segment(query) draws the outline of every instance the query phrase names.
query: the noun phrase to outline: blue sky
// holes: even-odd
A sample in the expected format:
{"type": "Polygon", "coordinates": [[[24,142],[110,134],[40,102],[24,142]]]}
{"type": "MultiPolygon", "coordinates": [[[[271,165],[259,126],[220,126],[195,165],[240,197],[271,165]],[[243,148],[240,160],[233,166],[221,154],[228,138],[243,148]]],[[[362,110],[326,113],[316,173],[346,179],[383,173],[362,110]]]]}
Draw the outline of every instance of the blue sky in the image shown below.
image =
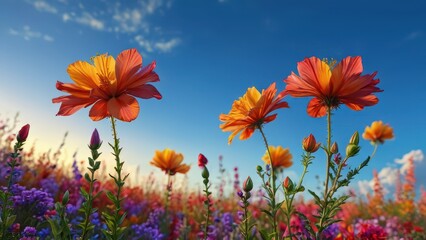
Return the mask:
{"type": "MultiPolygon", "coordinates": [[[[217,172],[218,156],[223,155],[225,165],[231,173],[234,166],[239,166],[242,179],[249,175],[256,179],[255,166],[262,163],[261,158],[265,151],[260,134],[256,133],[251,139],[244,141],[235,140],[229,147],[226,140],[229,134],[220,131],[218,115],[229,111],[233,101],[244,94],[248,87],[265,88],[275,81],[279,89],[286,87],[282,80],[296,70],[297,62],[312,56],[341,59],[347,56],[362,56],[365,73],[378,71],[379,85],[385,91],[377,94],[380,103],[359,112],[350,111],[344,106],[334,114],[334,138],[342,148],[355,130],[362,132],[372,121],[381,120],[393,126],[396,138],[380,147],[375,158],[357,179],[371,180],[373,170],[390,169],[401,166],[393,161],[403,158],[404,154],[416,149],[417,176],[419,184],[426,185],[425,162],[420,160],[426,147],[425,101],[426,77],[425,67],[426,47],[426,2],[392,3],[388,1],[358,1],[350,4],[339,1],[288,1],[186,0],[99,1],[95,2],[63,0],[51,1],[20,1],[4,0],[0,9],[0,67],[2,92],[0,104],[2,117],[11,117],[19,110],[21,123],[30,123],[32,141],[36,141],[40,149],[57,148],[65,132],[69,131],[66,151],[70,156],[76,149],[80,159],[86,159],[88,153],[86,146],[92,131],[96,126],[105,142],[112,140],[108,121],[92,122],[88,117],[88,108],[68,117],[55,117],[60,105],[50,103],[52,98],[62,95],[55,87],[55,81],[71,82],[65,70],[69,64],[78,60],[87,60],[98,53],[109,53],[114,56],[127,48],[136,48],[142,53],[145,65],[155,59],[160,80],[155,85],[163,95],[163,100],[140,100],[141,111],[137,120],[131,123],[118,123],[118,129],[123,149],[123,158],[130,170],[141,165],[141,172],[146,175],[155,169],[148,164],[157,149],[171,148],[184,154],[186,162],[194,165],[188,177],[193,184],[201,179],[196,162],[198,153],[204,153],[210,160],[210,168],[213,175],[217,172]]],[[[265,126],[265,132],[271,145],[289,147],[294,157],[294,166],[287,172],[295,177],[303,170],[299,163],[301,140],[311,132],[323,143],[326,138],[325,118],[313,119],[306,114],[307,98],[297,99],[286,97],[291,109],[278,110],[277,120],[265,126]]],[[[324,155],[318,153],[307,179],[307,186],[313,188],[317,185],[314,176],[324,174],[324,155]]],[[[360,156],[352,160],[354,166],[374,150],[369,143],[363,142],[360,156]]],[[[110,150],[105,143],[103,149],[105,162],[111,162],[110,150]]]]}

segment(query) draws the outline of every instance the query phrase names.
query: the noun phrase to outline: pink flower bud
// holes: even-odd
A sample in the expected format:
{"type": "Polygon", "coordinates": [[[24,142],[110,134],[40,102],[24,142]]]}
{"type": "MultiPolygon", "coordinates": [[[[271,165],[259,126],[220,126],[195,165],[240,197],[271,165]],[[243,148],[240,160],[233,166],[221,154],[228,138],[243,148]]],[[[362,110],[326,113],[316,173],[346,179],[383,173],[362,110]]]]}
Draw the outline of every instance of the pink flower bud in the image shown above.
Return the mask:
{"type": "Polygon", "coordinates": [[[205,167],[207,165],[208,161],[206,157],[202,154],[200,153],[198,157],[198,166],[201,167],[205,167]]]}
{"type": "Polygon", "coordinates": [[[21,128],[17,136],[17,141],[20,142],[25,142],[28,136],[30,128],[30,126],[31,125],[27,124],[21,128]]]}

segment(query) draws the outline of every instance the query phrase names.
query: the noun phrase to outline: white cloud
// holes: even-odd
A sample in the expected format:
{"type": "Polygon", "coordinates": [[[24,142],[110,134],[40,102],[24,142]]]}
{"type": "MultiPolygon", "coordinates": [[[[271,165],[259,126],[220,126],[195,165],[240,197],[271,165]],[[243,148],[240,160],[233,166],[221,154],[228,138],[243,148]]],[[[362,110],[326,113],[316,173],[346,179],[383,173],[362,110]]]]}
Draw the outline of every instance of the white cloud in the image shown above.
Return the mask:
{"type": "Polygon", "coordinates": [[[401,158],[403,159],[395,159],[395,163],[403,165],[400,167],[401,174],[406,174],[404,173],[408,170],[409,164],[409,159],[412,158],[414,162],[421,162],[424,160],[424,156],[421,150],[412,150],[412,151],[406,154],[401,158]]]}
{"type": "Polygon", "coordinates": [[[367,195],[372,189],[371,185],[370,187],[370,182],[367,180],[360,180],[362,181],[358,181],[358,186],[360,194],[365,195],[367,195]]]}
{"type": "Polygon", "coordinates": [[[100,20],[95,18],[88,12],[83,12],[81,16],[77,16],[77,17],[73,19],[76,22],[81,24],[86,25],[94,29],[98,30],[102,30],[104,29],[104,25],[103,21],[100,20]]]}
{"type": "Polygon", "coordinates": [[[116,9],[116,11],[113,17],[117,24],[114,29],[115,32],[135,32],[141,29],[142,29],[146,32],[149,32],[149,26],[146,22],[142,21],[143,19],[143,13],[140,11],[136,9],[120,11],[116,9]]]}
{"type": "Polygon", "coordinates": [[[378,174],[378,176],[381,184],[384,185],[394,185],[398,177],[399,171],[398,169],[390,167],[384,167],[378,174]]]}
{"type": "Polygon", "coordinates": [[[152,43],[149,41],[143,38],[141,35],[136,35],[138,36],[135,36],[134,40],[142,47],[148,52],[153,52],[153,50],[152,43]]]}
{"type": "Polygon", "coordinates": [[[46,2],[41,0],[38,0],[36,1],[31,2],[35,9],[39,11],[52,13],[55,14],[59,11],[54,7],[50,5],[46,2]]]}
{"type": "Polygon", "coordinates": [[[48,42],[53,42],[54,40],[54,38],[50,36],[37,31],[34,31],[27,25],[23,27],[22,30],[11,29],[9,30],[9,34],[16,36],[20,36],[24,38],[25,40],[29,41],[33,39],[42,39],[48,42]]]}
{"type": "MultiPolygon", "coordinates": [[[[172,7],[173,0],[140,0],[127,2],[107,0],[101,1],[96,4],[85,4],[85,2],[77,1],[58,0],[52,2],[45,0],[25,0],[30,4],[38,11],[54,14],[65,23],[73,23],[88,27],[94,30],[115,33],[119,38],[121,34],[125,34],[125,38],[130,39],[135,41],[148,52],[170,52],[183,41],[177,37],[175,32],[159,30],[161,26],[153,24],[152,19],[165,14],[165,9],[172,7]]],[[[53,41],[52,37],[48,35],[36,36],[29,35],[25,39],[37,38],[41,38],[47,41],[53,41]]]]}
{"type": "Polygon", "coordinates": [[[155,43],[155,48],[161,51],[162,52],[168,52],[170,51],[180,43],[180,39],[178,38],[173,38],[168,41],[164,41],[155,43]]]}

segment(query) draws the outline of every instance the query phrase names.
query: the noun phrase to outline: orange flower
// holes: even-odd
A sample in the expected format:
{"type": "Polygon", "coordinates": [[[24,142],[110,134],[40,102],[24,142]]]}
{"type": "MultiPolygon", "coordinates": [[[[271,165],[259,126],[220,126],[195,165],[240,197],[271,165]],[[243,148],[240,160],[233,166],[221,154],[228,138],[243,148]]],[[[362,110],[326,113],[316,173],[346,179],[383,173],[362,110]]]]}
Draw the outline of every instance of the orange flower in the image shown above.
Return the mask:
{"type": "Polygon", "coordinates": [[[268,88],[261,93],[254,87],[249,88],[245,94],[237,100],[235,100],[229,113],[227,114],[221,114],[219,118],[224,123],[219,126],[224,131],[230,131],[232,132],[228,139],[228,144],[231,144],[232,140],[238,133],[242,132],[240,136],[240,140],[244,140],[250,138],[256,128],[260,126],[264,123],[268,123],[276,119],[277,114],[268,115],[273,111],[280,108],[288,108],[287,102],[281,100],[285,97],[284,91],[275,96],[277,90],[273,82],[268,88]]]}
{"type": "MultiPolygon", "coordinates": [[[[292,158],[292,156],[288,148],[285,148],[285,149],[281,146],[273,147],[275,146],[269,146],[269,151],[271,155],[272,159],[272,166],[274,169],[281,168],[288,168],[293,165],[292,158]]],[[[268,153],[268,151],[266,151],[262,159],[266,164],[271,164],[270,157],[268,153]]]]}
{"type": "Polygon", "coordinates": [[[374,144],[378,142],[382,144],[383,144],[385,140],[394,138],[394,135],[392,127],[391,127],[387,124],[383,124],[383,122],[381,121],[374,121],[371,126],[367,126],[362,136],[363,136],[364,139],[369,140],[374,144]]]}
{"type": "Polygon", "coordinates": [[[186,173],[190,170],[190,166],[185,164],[181,164],[184,158],[182,154],[181,153],[177,153],[173,150],[167,148],[162,151],[156,151],[154,156],[150,164],[159,168],[167,174],[171,175],[175,175],[176,173],[180,173],[184,174],[186,173]]]}
{"type": "Polygon", "coordinates": [[[361,76],[363,69],[361,57],[347,57],[334,67],[326,61],[323,61],[315,57],[307,58],[298,64],[298,68],[299,76],[292,72],[284,81],[287,85],[284,91],[294,97],[314,97],[309,103],[307,109],[308,114],[313,117],[322,117],[326,115],[328,107],[329,109],[337,108],[340,104],[344,104],[353,110],[361,110],[366,106],[371,106],[378,103],[378,98],[372,93],[384,91],[375,86],[379,83],[379,79],[374,79],[376,72],[361,76]]]}
{"type": "Polygon", "coordinates": [[[111,116],[123,121],[129,122],[137,118],[139,111],[139,105],[135,97],[146,99],[154,97],[158,99],[163,98],[155,87],[146,83],[159,81],[158,75],[153,71],[156,65],[155,61],[142,68],[142,57],[136,49],[129,49],[122,52],[118,55],[117,60],[107,54],[99,55],[93,58],[93,65],[87,62],[81,61],[74,62],[68,66],[67,71],[74,83],[67,83],[57,82],[56,87],[58,90],[71,94],[52,99],[52,103],[62,103],[57,115],[62,116],[69,116],[84,107],[93,106],[88,114],[93,121],[97,121],[111,116]]]}

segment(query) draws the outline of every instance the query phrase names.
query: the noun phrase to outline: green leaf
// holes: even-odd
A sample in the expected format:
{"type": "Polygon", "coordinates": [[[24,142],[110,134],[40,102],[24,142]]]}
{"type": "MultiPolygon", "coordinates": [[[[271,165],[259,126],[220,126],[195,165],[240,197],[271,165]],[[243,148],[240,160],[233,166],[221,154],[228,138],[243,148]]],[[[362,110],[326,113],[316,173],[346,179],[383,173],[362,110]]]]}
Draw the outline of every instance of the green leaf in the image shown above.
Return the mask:
{"type": "Polygon", "coordinates": [[[114,202],[118,201],[117,200],[115,195],[109,191],[107,191],[106,194],[109,199],[114,202]]]}
{"type": "Polygon", "coordinates": [[[259,231],[260,235],[261,235],[261,239],[264,240],[271,240],[272,238],[268,235],[267,230],[263,229],[259,231]]]}

